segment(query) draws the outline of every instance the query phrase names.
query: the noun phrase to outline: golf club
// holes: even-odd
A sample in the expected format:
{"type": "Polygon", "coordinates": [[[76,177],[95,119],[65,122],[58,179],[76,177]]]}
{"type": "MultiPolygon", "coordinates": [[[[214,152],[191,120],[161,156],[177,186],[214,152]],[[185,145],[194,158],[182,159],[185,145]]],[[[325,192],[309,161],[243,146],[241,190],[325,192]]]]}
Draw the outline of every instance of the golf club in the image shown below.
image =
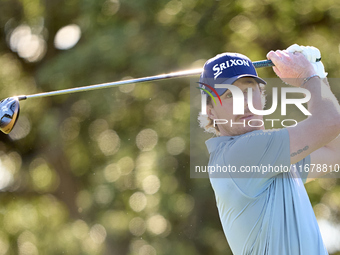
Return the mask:
{"type": "MultiPolygon", "coordinates": [[[[133,79],[100,84],[86,86],[54,91],[35,94],[29,95],[24,95],[12,97],[5,99],[0,102],[0,129],[4,134],[9,134],[13,128],[19,116],[19,112],[20,108],[19,101],[20,101],[32,98],[39,98],[60,95],[68,94],[99,89],[128,84],[137,83],[148,82],[158,80],[168,79],[182,77],[197,75],[201,73],[203,69],[201,68],[199,69],[195,69],[176,72],[172,73],[133,79]]],[[[264,60],[260,61],[253,62],[255,68],[267,67],[274,66],[271,60],[264,60]]]]}
{"type": "MultiPolygon", "coordinates": [[[[18,96],[18,100],[20,101],[32,98],[39,98],[60,95],[69,94],[78,92],[87,91],[105,88],[116,86],[129,84],[136,83],[148,82],[158,80],[168,79],[182,77],[197,75],[201,73],[203,69],[202,68],[198,69],[195,69],[176,72],[165,74],[161,74],[159,75],[140,78],[126,80],[107,83],[92,85],[62,90],[41,93],[29,95],[24,95],[18,96]]],[[[265,67],[269,66],[273,66],[272,61],[268,60],[253,62],[255,68],[265,67]]]]}

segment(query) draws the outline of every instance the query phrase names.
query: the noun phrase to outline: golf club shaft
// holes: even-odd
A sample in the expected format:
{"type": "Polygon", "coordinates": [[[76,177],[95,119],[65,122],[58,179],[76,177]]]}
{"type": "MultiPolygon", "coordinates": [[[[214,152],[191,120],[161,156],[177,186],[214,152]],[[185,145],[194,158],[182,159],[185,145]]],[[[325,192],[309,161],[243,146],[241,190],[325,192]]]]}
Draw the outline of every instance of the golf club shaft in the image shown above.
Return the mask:
{"type": "MultiPolygon", "coordinates": [[[[41,93],[29,95],[24,95],[18,96],[18,100],[24,100],[32,98],[39,98],[60,95],[69,94],[73,93],[93,90],[111,87],[116,86],[129,84],[136,83],[146,82],[158,80],[167,79],[197,75],[201,73],[203,69],[202,68],[198,69],[195,69],[164,74],[159,75],[140,78],[126,80],[107,83],[92,85],[86,86],[55,91],[41,93]]],[[[264,60],[260,61],[253,62],[255,68],[268,67],[275,65],[269,60],[264,60]]]]}

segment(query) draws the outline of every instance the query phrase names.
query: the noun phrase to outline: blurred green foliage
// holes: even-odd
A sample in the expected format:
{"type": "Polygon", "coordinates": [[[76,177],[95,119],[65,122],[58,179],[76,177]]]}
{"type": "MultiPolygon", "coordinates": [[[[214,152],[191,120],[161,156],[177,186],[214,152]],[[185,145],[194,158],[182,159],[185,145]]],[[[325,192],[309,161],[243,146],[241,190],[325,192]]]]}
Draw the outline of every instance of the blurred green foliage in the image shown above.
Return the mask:
{"type": "MultiPolygon", "coordinates": [[[[0,134],[0,225],[0,254],[127,254],[131,255],[180,254],[231,254],[220,224],[212,190],[208,179],[189,179],[190,109],[189,78],[168,81],[152,82],[71,95],[21,101],[21,116],[11,135],[0,134]]],[[[268,50],[283,49],[294,43],[317,46],[321,50],[325,67],[331,77],[339,77],[340,6],[337,1],[273,0],[208,1],[198,0],[97,0],[47,0],[0,0],[0,78],[1,98],[22,94],[29,94],[170,72],[178,70],[202,67],[206,59],[225,51],[244,53],[254,60],[264,59],[268,50]],[[56,35],[60,28],[74,23],[81,29],[81,37],[75,46],[65,50],[58,49],[55,44],[56,35]]],[[[317,216],[337,223],[340,218],[339,180],[334,179],[321,179],[306,186],[317,216]]],[[[261,77],[275,77],[271,68],[258,70],[261,77]]]]}

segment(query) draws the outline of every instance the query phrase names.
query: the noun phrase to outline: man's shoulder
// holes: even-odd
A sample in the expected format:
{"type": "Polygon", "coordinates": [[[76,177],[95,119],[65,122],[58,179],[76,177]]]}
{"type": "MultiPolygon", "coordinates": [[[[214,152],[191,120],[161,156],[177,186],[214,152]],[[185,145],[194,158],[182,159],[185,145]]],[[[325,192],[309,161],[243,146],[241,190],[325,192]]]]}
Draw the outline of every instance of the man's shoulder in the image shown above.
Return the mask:
{"type": "Polygon", "coordinates": [[[258,130],[249,132],[239,136],[240,139],[248,138],[261,137],[268,137],[272,135],[279,135],[287,132],[287,130],[285,129],[271,129],[269,130],[258,130]]]}
{"type": "Polygon", "coordinates": [[[224,150],[225,155],[227,155],[231,158],[238,158],[241,154],[243,158],[250,157],[259,157],[265,153],[269,153],[276,151],[277,148],[282,146],[282,144],[287,143],[289,144],[289,135],[287,129],[278,129],[276,130],[263,130],[255,131],[244,134],[233,140],[222,148],[220,148],[224,150]]]}
{"type": "Polygon", "coordinates": [[[280,140],[283,139],[287,139],[289,135],[287,130],[285,129],[273,129],[271,130],[260,130],[254,131],[241,135],[234,140],[234,145],[249,146],[247,145],[252,144],[254,143],[259,145],[268,143],[270,141],[280,140]]]}
{"type": "Polygon", "coordinates": [[[245,156],[249,154],[253,155],[268,149],[268,147],[272,148],[276,146],[279,146],[283,143],[289,142],[289,135],[286,129],[275,129],[270,130],[260,130],[254,131],[237,136],[225,136],[212,138],[206,141],[207,146],[210,154],[213,152],[218,153],[222,153],[225,155],[229,155],[233,157],[241,154],[245,156]]]}

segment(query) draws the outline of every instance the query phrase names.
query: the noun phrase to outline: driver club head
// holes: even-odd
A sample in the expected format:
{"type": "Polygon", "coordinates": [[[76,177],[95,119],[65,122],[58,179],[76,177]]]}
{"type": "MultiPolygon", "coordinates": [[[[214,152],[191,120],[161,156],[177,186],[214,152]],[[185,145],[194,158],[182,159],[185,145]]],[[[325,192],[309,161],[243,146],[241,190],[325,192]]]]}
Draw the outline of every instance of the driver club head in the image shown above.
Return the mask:
{"type": "Polygon", "coordinates": [[[10,133],[16,123],[19,116],[20,108],[19,102],[18,98],[14,97],[10,97],[5,99],[0,102],[0,129],[3,133],[8,134],[10,133]]]}

